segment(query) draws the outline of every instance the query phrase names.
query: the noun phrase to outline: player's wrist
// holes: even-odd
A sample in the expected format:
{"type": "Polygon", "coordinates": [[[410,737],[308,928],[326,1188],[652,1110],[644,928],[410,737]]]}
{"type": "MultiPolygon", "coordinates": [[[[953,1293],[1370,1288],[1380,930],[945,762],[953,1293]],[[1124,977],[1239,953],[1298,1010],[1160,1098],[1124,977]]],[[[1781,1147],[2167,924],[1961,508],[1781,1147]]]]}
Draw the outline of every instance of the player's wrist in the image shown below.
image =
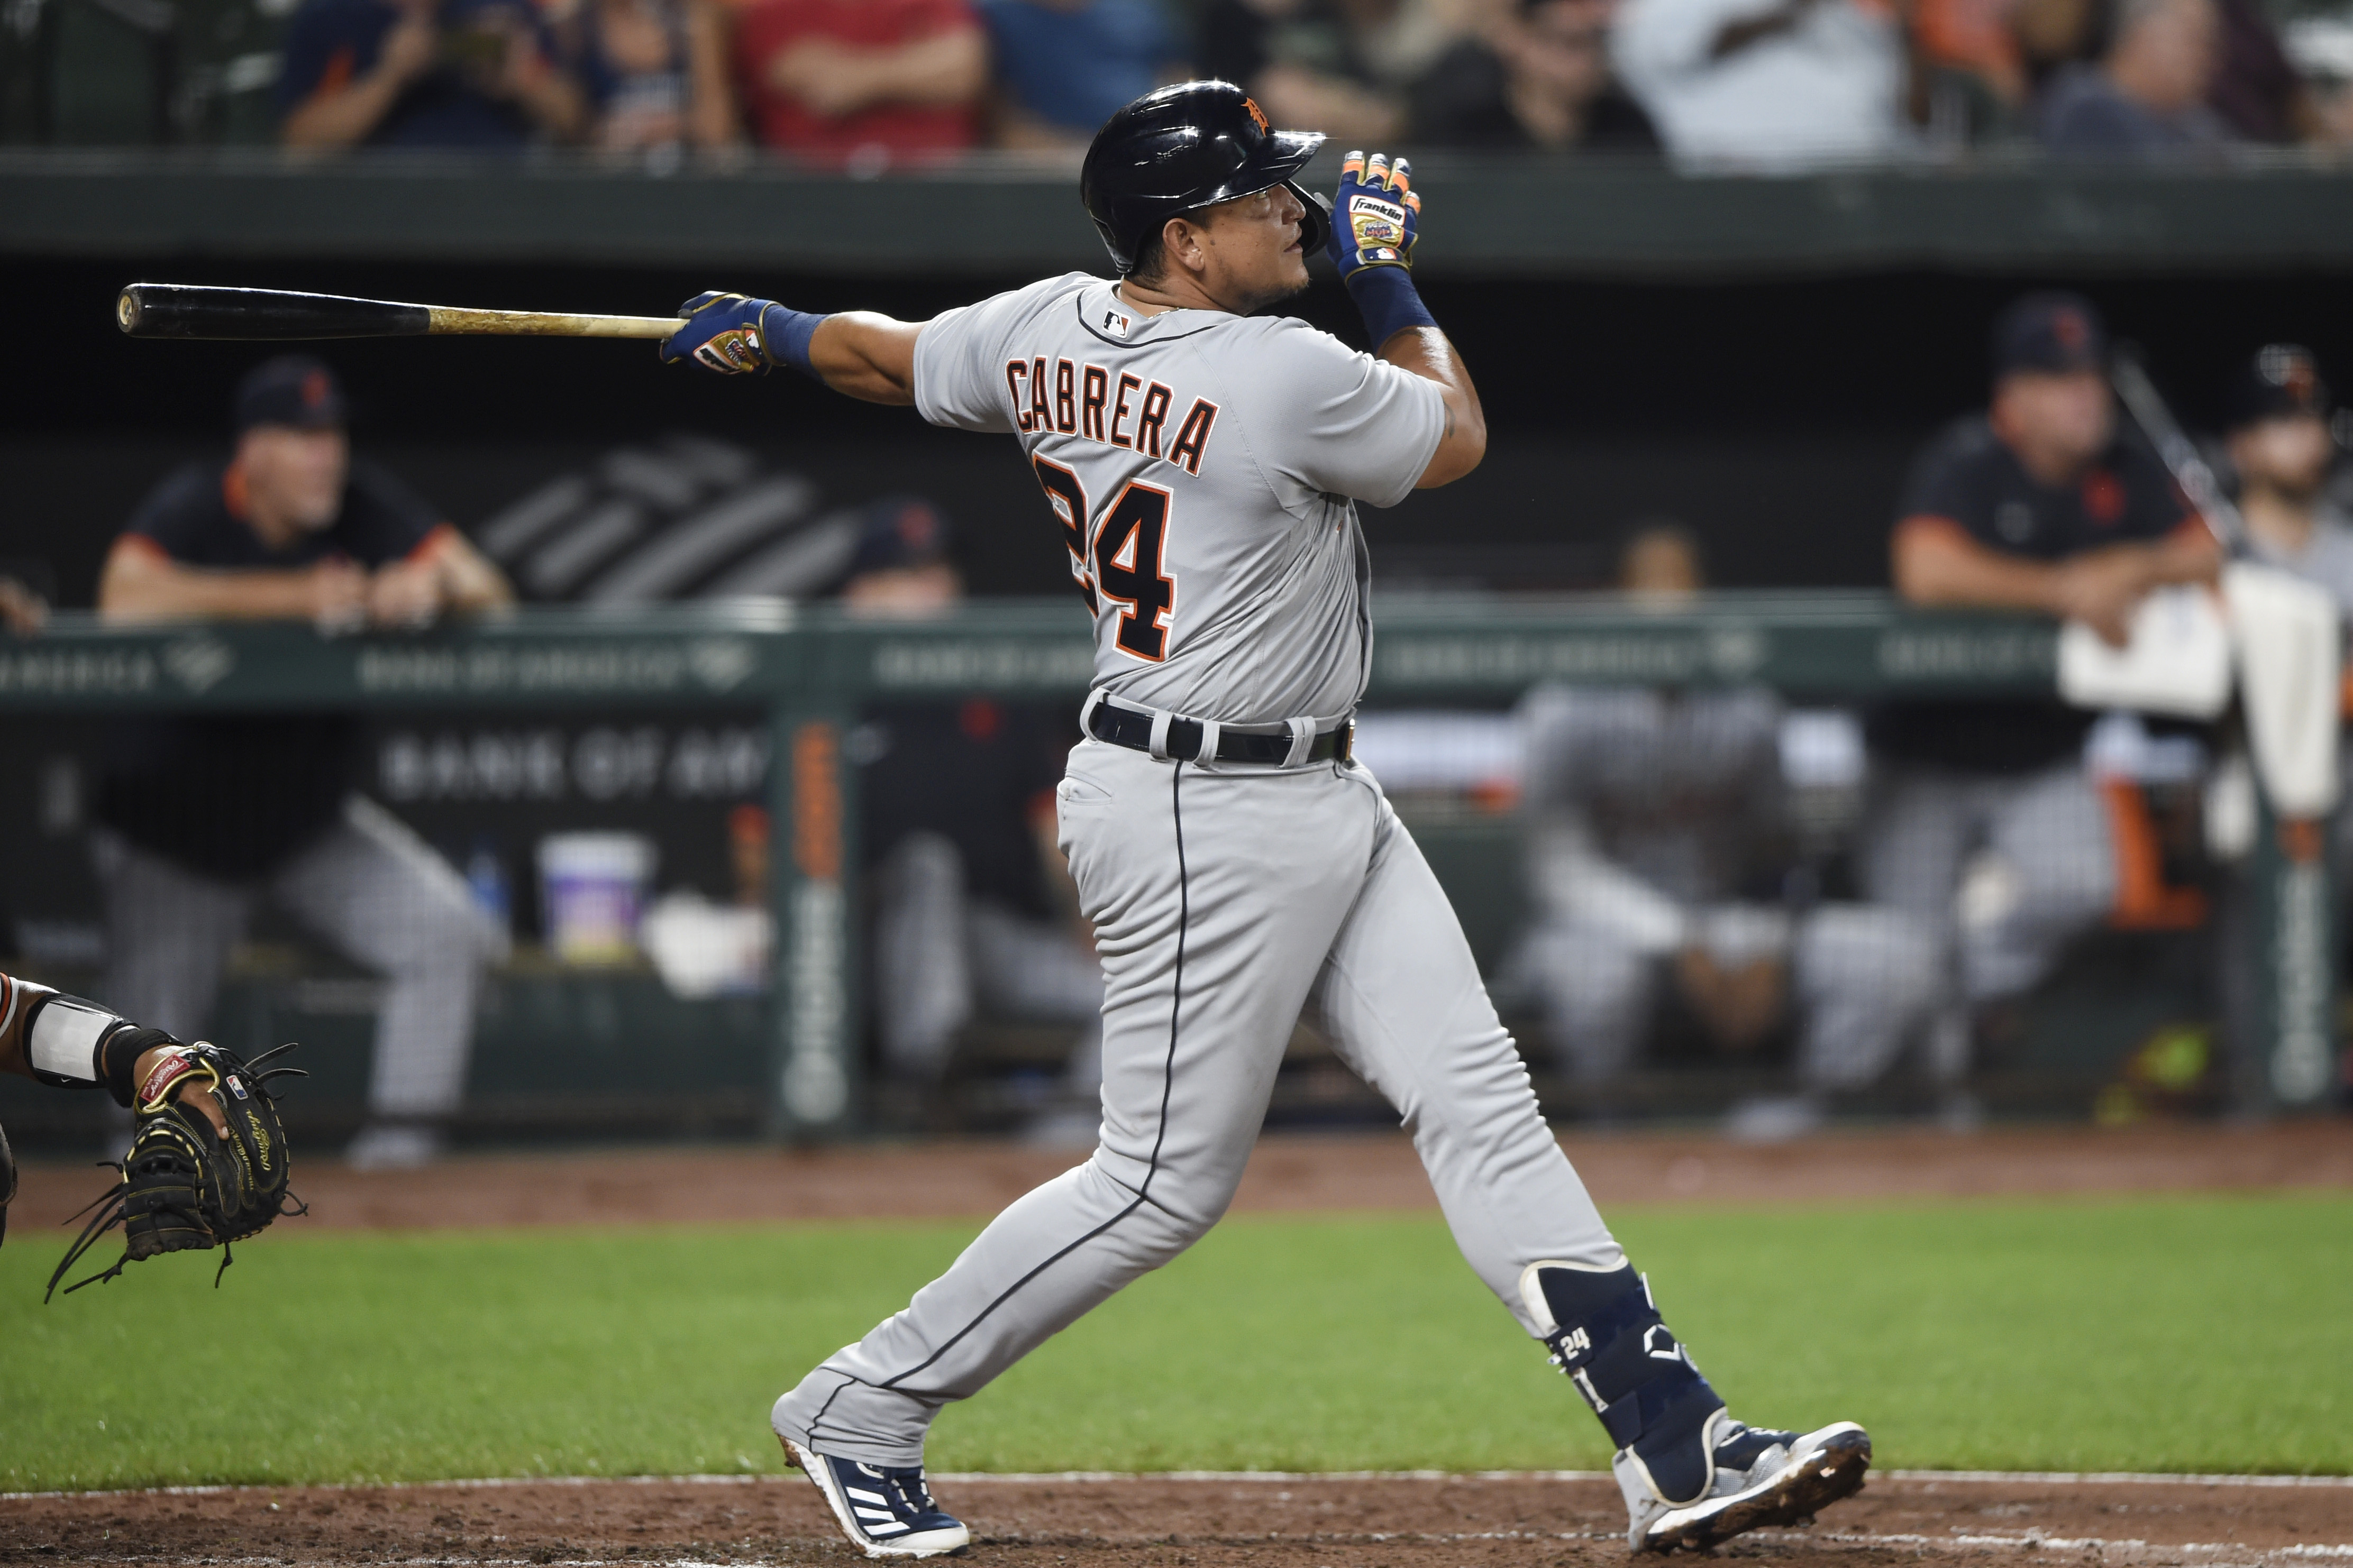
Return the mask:
{"type": "Polygon", "coordinates": [[[1376,353],[1398,332],[1419,327],[1437,328],[1438,323],[1421,300],[1409,269],[1397,264],[1362,267],[1343,279],[1366,326],[1371,344],[1376,353]]]}
{"type": "Polygon", "coordinates": [[[797,311],[781,304],[771,302],[760,312],[761,340],[770,359],[777,364],[787,365],[818,381],[823,379],[811,362],[811,344],[817,329],[827,318],[825,314],[797,311]]]}

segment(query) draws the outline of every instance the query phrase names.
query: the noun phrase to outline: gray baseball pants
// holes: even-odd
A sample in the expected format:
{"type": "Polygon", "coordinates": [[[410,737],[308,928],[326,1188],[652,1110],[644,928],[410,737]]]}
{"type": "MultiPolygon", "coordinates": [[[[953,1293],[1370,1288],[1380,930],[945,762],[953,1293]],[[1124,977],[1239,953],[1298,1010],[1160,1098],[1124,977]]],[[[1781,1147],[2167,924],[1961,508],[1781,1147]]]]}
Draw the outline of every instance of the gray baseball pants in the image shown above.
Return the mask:
{"type": "Polygon", "coordinates": [[[462,1096],[476,994],[484,964],[501,955],[504,941],[475,910],[462,879],[417,835],[375,803],[355,795],[347,799],[341,822],[275,871],[262,888],[220,882],[103,830],[94,836],[92,847],[109,919],[110,964],[102,994],[126,1016],[188,1040],[206,1031],[229,950],[244,934],[256,899],[264,892],[352,959],[384,974],[389,982],[378,1019],[368,1108],[375,1117],[438,1119],[456,1110],[462,1096]]]}
{"type": "Polygon", "coordinates": [[[2040,983],[2072,941],[2097,924],[2113,906],[2117,883],[2113,835],[2105,809],[2082,764],[2072,758],[2042,771],[2015,775],[1977,774],[1924,767],[1890,769],[1863,831],[1857,858],[1860,877],[1871,900],[1937,923],[1952,936],[1962,994],[1972,1004],[2015,995],[2040,983]],[[1962,891],[1974,858],[1980,882],[1974,898],[1962,891]]]}
{"type": "Polygon", "coordinates": [[[1532,1335],[1518,1284],[1528,1264],[1556,1258],[1601,1271],[1622,1266],[1623,1255],[1539,1112],[1524,1065],[1498,1020],[1447,898],[1367,769],[1329,763],[1293,770],[1170,763],[1092,740],[1076,746],[1059,792],[1061,840],[1104,967],[1102,1142],[1089,1161],[1018,1199],[904,1310],[824,1363],[775,1405],[775,1429],[820,1452],[889,1467],[921,1463],[929,1423],[946,1402],[970,1396],[1047,1339],[1137,1277],[1169,1261],[1214,1226],[1229,1203],[1255,1142],[1284,1047],[1303,1010],[1314,1016],[1338,1056],[1401,1112],[1464,1258],[1532,1335]]]}

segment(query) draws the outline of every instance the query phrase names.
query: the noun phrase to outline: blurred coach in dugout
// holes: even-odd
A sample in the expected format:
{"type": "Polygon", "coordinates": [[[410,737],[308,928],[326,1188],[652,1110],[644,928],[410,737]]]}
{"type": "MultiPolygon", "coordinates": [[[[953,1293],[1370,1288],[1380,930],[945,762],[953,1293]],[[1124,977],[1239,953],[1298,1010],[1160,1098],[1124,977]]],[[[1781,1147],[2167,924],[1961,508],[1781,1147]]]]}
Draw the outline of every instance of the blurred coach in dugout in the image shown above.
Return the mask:
{"type": "MultiPolygon", "coordinates": [[[[336,949],[390,981],[379,1016],[367,1123],[349,1152],[357,1164],[414,1164],[431,1158],[461,1097],[473,1005],[482,970],[505,940],[477,914],[457,873],[385,809],[352,791],[359,723],[348,713],[158,719],[122,724],[112,731],[95,807],[94,855],[107,905],[111,964],[103,995],[184,1039],[205,1033],[225,961],[264,893],[336,949]]],[[[263,363],[237,389],[234,456],[179,469],[151,493],[112,547],[100,584],[99,610],[111,621],[192,618],[310,620],[322,626],[420,626],[444,613],[504,605],[512,597],[504,579],[424,501],[381,469],[349,454],[343,395],[324,363],[294,355],[263,363]]]]}
{"type": "MultiPolygon", "coordinates": [[[[2028,609],[2086,622],[2110,643],[2123,644],[2134,607],[2157,586],[2211,580],[2221,561],[2211,534],[2151,452],[2121,434],[2108,387],[2105,329],[2088,300],[2056,293],[2027,296],[1999,317],[1992,340],[1994,383],[1989,411],[1949,426],[1917,460],[1894,527],[1892,566],[1899,594],[1914,605],[2028,609]]],[[[1881,782],[1860,863],[1868,897],[1942,921],[1953,945],[1962,997],[1973,1006],[2013,996],[2039,982],[2068,942],[2110,912],[2119,885],[2113,829],[2081,755],[2094,714],[2046,699],[1973,699],[1907,703],[1878,711],[1869,727],[1881,782]]]]}

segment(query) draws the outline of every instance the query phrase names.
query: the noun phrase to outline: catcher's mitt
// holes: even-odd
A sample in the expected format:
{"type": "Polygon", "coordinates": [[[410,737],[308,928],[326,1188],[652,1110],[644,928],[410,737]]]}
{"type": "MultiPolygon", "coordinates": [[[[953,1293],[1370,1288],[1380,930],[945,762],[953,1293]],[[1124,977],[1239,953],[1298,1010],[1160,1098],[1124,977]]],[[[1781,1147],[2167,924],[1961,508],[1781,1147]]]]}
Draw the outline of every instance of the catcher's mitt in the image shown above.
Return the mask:
{"type": "Polygon", "coordinates": [[[125,1232],[126,1251],[112,1267],[68,1287],[67,1292],[118,1276],[127,1263],[173,1250],[224,1248],[215,1284],[233,1258],[228,1244],[253,1235],[279,1217],[307,1212],[288,1192],[290,1167],[288,1143],[268,1083],[280,1076],[307,1076],[298,1068],[259,1068],[293,1046],[265,1052],[248,1064],[224,1047],[199,1042],[173,1048],[140,1086],[134,1100],[137,1126],[116,1185],[92,1205],[91,1216],[50,1279],[49,1296],[67,1272],[105,1233],[120,1224],[125,1232]],[[176,1098],[193,1079],[224,1113],[228,1133],[218,1135],[203,1110],[176,1098]]]}
{"type": "Polygon", "coordinates": [[[5,1133],[5,1129],[0,1129],[0,1241],[5,1241],[8,1205],[15,1196],[17,1182],[16,1167],[5,1133]]]}

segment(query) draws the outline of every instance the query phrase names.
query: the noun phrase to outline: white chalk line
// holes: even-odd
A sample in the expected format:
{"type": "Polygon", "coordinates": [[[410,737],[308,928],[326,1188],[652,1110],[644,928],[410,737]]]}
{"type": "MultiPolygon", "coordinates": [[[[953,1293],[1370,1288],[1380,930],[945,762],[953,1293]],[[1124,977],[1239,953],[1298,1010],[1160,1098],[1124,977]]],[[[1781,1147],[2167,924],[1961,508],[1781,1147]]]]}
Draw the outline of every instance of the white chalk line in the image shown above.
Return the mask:
{"type": "MultiPolygon", "coordinates": [[[[2353,1560],[2353,1544],[2301,1544],[2257,1549],[2242,1542],[2151,1543],[2144,1540],[2050,1536],[2040,1531],[1955,1533],[1947,1536],[1899,1532],[1758,1531],[1745,1539],[1791,1547],[1823,1546],[1957,1551],[1978,1554],[2000,1550],[2097,1553],[2103,1560],[2198,1558],[2201,1568],[2253,1568],[2296,1562],[2353,1560]]],[[[1499,1531],[1320,1533],[1295,1536],[1275,1531],[1241,1537],[1199,1536],[1204,1543],[1261,1542],[1320,1547],[1392,1543],[1450,1544],[1480,1542],[1620,1542],[1618,1531],[1499,1531]]],[[[746,1568],[746,1560],[653,1559],[420,1556],[386,1561],[399,1568],[746,1568]]],[[[220,1568],[263,1568],[289,1561],[282,1555],[164,1559],[143,1555],[111,1559],[78,1554],[80,1561],[114,1561],[173,1568],[208,1564],[220,1568]]],[[[1107,1548],[1166,1542],[1072,1542],[1057,1535],[1044,1544],[1107,1548]]],[[[984,1537],[979,1544],[1019,1546],[1042,1543],[1022,1536],[984,1537]]]]}
{"type": "MultiPolygon", "coordinates": [[[[1020,1485],[1163,1481],[1183,1483],[1250,1483],[1514,1481],[1582,1482],[1612,1480],[1610,1472],[1597,1470],[1412,1470],[1336,1471],[1192,1470],[1138,1472],[1077,1470],[1053,1472],[934,1472],[928,1479],[936,1485],[1020,1485]]],[[[0,1502],[67,1498],[90,1499],[366,1489],[491,1489],[533,1486],[585,1487],[598,1485],[752,1485],[792,1479],[791,1475],[765,1472],[662,1475],[512,1477],[428,1480],[213,1484],[104,1489],[55,1489],[0,1493],[0,1502]]],[[[1944,1470],[1896,1468],[1872,1472],[1876,1479],[1912,1482],[1951,1482],[1996,1485],[2189,1485],[2263,1488],[2353,1488],[2353,1476],[2206,1473],[1944,1470]]]]}

